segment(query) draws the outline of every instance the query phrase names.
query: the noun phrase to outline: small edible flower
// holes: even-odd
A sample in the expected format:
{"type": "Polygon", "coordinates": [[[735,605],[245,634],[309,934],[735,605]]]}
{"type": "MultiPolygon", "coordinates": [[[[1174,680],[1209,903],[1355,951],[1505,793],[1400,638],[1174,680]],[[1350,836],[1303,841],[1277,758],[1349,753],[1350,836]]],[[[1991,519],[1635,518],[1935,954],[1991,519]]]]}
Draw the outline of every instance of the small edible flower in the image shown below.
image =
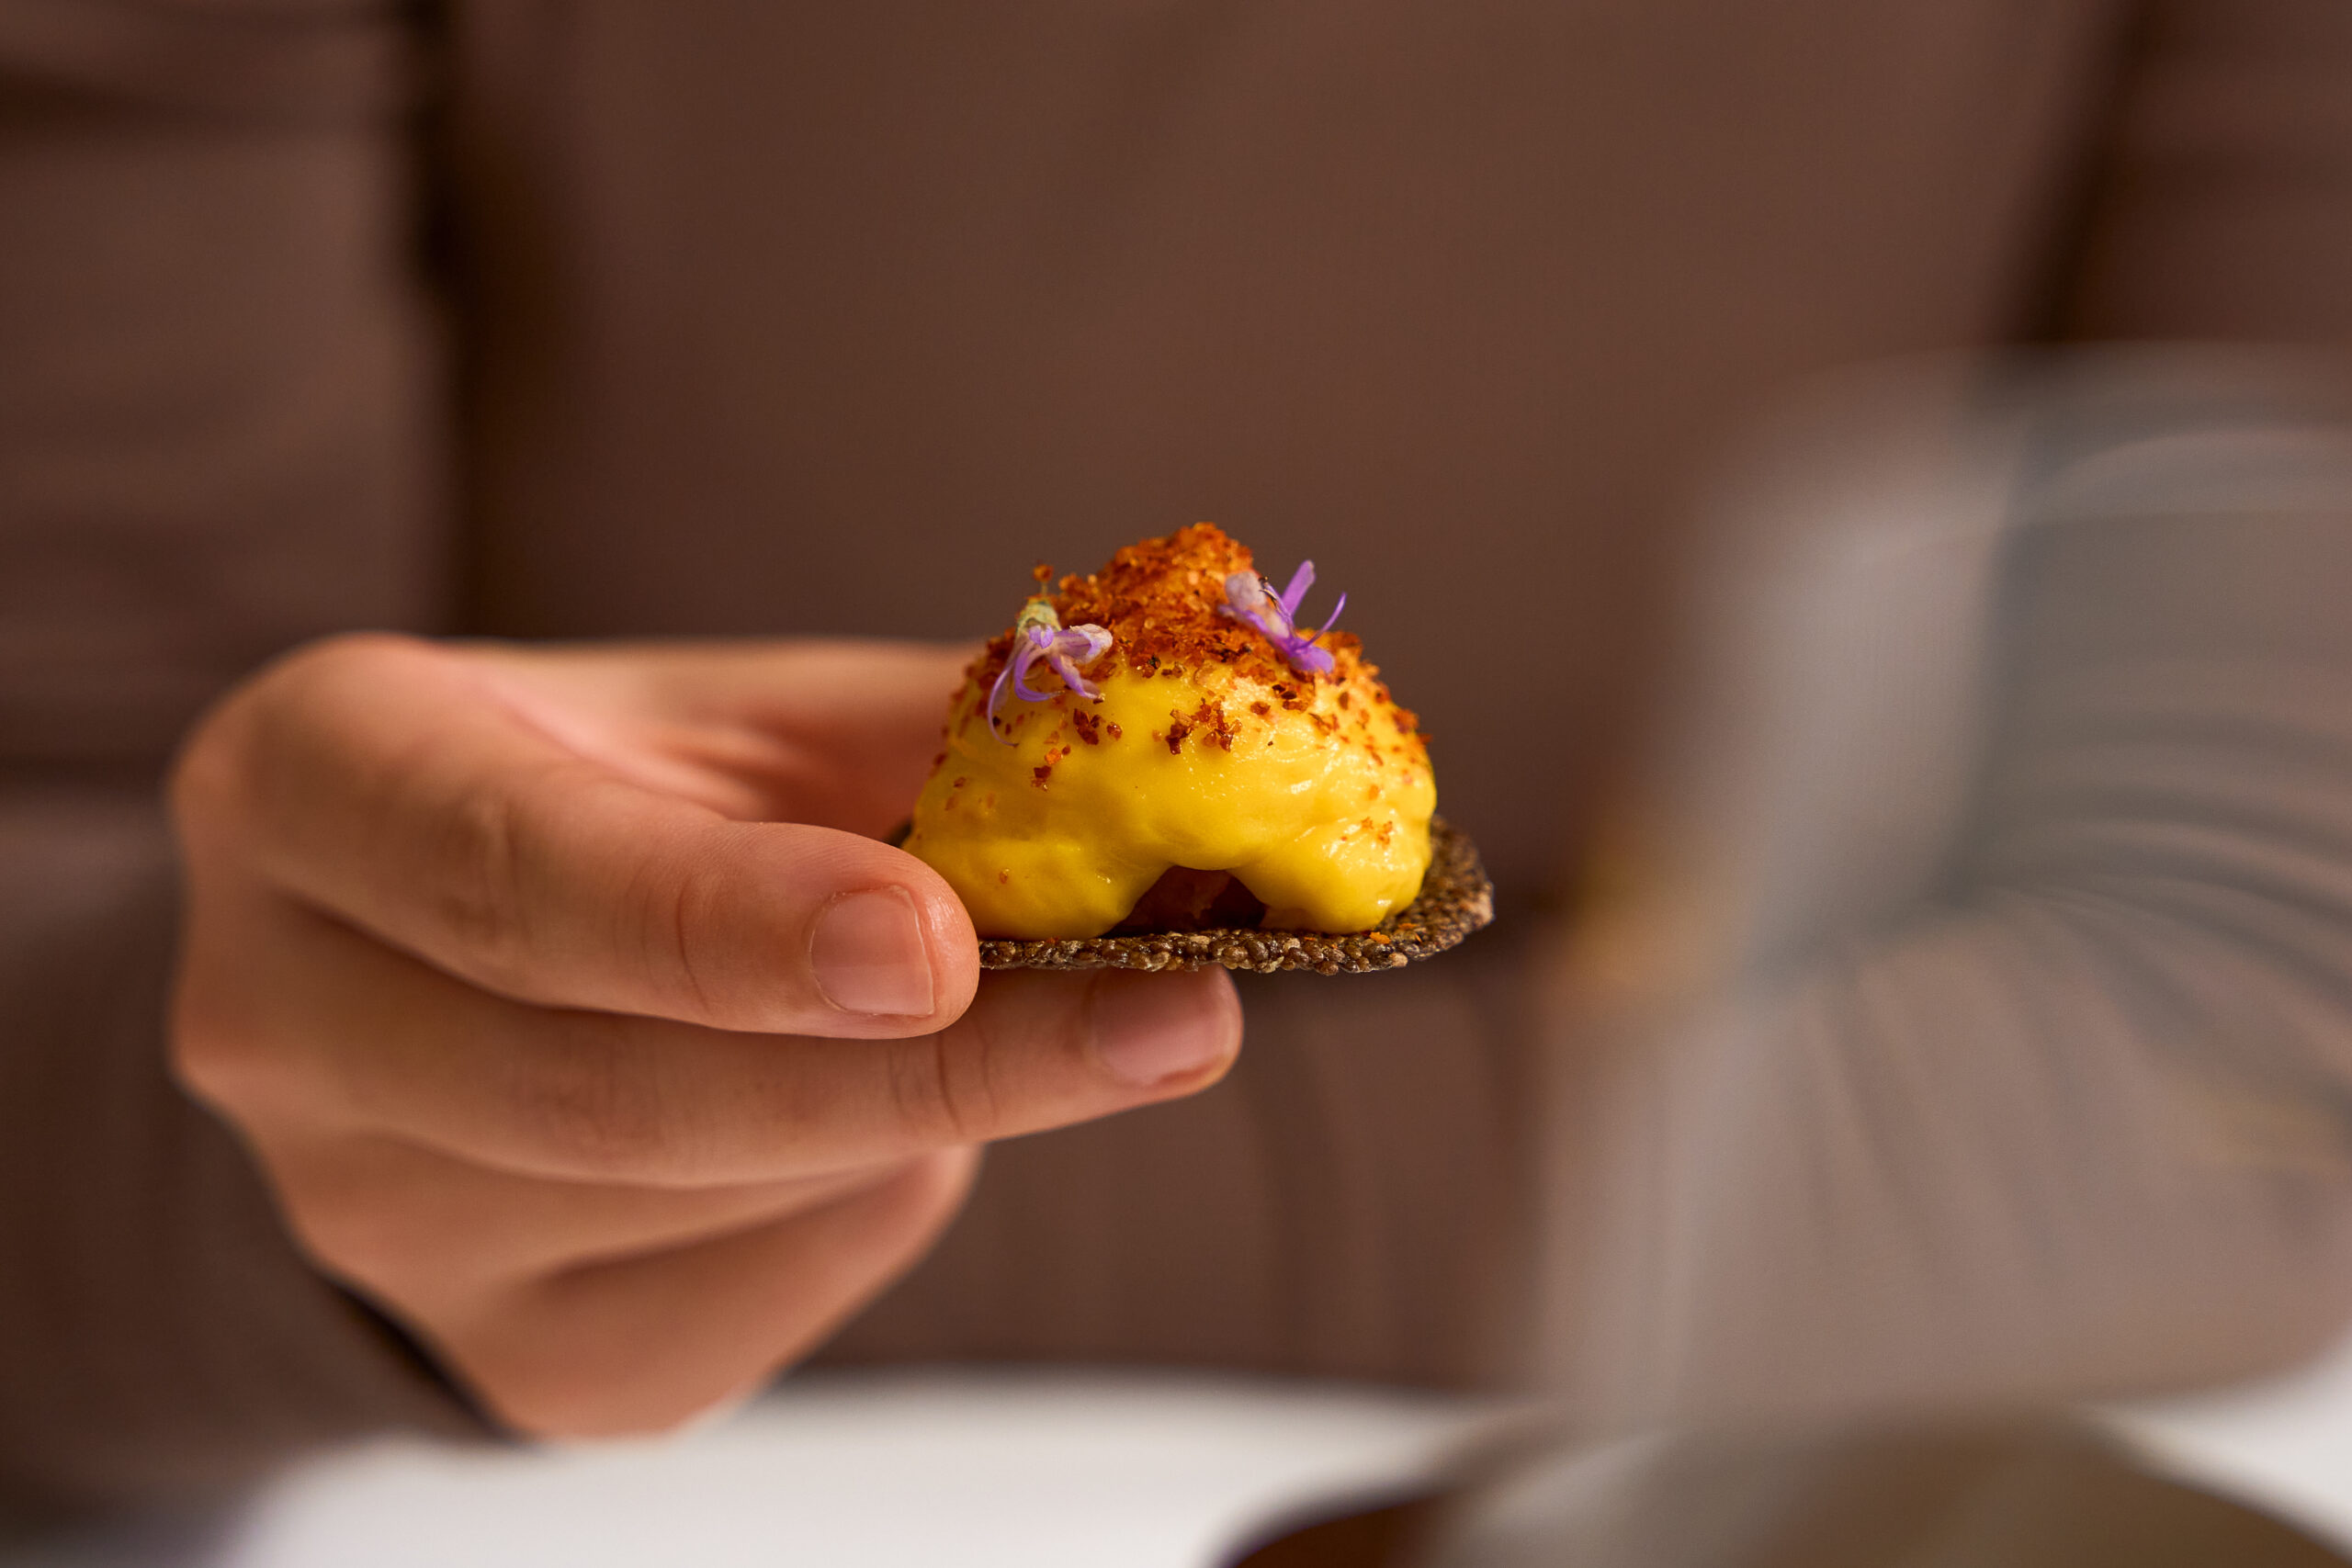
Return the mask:
{"type": "Polygon", "coordinates": [[[1097,660],[1113,646],[1112,633],[1100,625],[1087,624],[1063,629],[1052,604],[1041,598],[1029,600],[1016,619],[1012,644],[1004,667],[992,688],[987,710],[991,733],[1007,745],[1013,743],[999,728],[999,713],[1008,684],[1021,698],[1033,702],[1046,701],[1050,694],[1034,690],[1027,682],[1028,671],[1042,659],[1071,692],[1092,701],[1101,701],[1101,694],[1079,671],[1097,660]]]}
{"type": "Polygon", "coordinates": [[[1276,645],[1295,670],[1305,675],[1329,674],[1335,669],[1335,659],[1317,642],[1335,624],[1347,601],[1343,592],[1322,627],[1312,635],[1302,635],[1295,626],[1296,611],[1316,579],[1312,560],[1303,561],[1278,596],[1268,580],[1252,570],[1229,573],[1224,584],[1227,603],[1217,607],[1218,614],[1253,626],[1276,645]]]}

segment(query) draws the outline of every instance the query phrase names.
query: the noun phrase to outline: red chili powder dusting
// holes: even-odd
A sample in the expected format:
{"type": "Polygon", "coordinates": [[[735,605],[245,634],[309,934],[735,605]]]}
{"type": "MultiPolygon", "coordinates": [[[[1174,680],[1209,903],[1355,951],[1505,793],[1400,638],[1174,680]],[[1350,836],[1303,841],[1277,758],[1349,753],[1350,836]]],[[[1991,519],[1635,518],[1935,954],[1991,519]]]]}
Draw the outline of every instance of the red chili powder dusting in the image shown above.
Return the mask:
{"type": "MultiPolygon", "coordinates": [[[[1113,634],[1113,649],[1085,673],[1096,681],[1124,668],[1142,677],[1178,677],[1215,663],[1272,688],[1284,710],[1302,713],[1312,708],[1314,678],[1299,674],[1265,637],[1251,627],[1216,613],[1225,601],[1224,581],[1233,572],[1255,570],[1252,553],[1213,524],[1200,523],[1118,550],[1110,562],[1092,575],[1062,577],[1048,597],[1063,626],[1101,625],[1113,634]]],[[[1393,709],[1400,731],[1412,737],[1417,722],[1408,711],[1395,705],[1352,634],[1334,630],[1321,639],[1338,661],[1333,679],[1345,682],[1358,675],[1370,683],[1373,699],[1393,709]]],[[[1008,630],[992,638],[967,674],[978,689],[991,687],[1010,653],[1013,635],[1008,630]]],[[[1229,749],[1232,731],[1221,713],[1180,721],[1164,736],[1173,751],[1195,727],[1229,749]]],[[[1050,579],[1050,569],[1040,567],[1031,574],[1041,585],[1050,579]]],[[[1091,725],[1080,723],[1080,738],[1093,745],[1091,725]]],[[[1117,725],[1102,726],[1114,740],[1121,738],[1117,725]]]]}

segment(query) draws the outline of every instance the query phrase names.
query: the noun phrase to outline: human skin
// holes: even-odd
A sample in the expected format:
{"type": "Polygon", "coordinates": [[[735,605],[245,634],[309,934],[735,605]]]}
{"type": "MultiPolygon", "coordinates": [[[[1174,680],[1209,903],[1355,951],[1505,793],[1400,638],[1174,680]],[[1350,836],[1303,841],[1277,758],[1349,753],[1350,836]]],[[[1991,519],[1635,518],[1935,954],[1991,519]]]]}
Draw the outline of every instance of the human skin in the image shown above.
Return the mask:
{"type": "Polygon", "coordinates": [[[1225,975],[980,976],[972,924],[940,876],[876,837],[905,814],[925,775],[965,652],[911,644],[825,642],[530,649],[364,635],[299,649],[233,691],[192,732],[172,782],[187,906],[170,1044],[180,1080],[239,1130],[272,1182],[292,1235],[320,1268],[403,1321],[493,1416],[525,1434],[579,1438],[662,1429],[756,1389],[915,1262],[955,1213],[986,1143],[1192,1093],[1220,1078],[1239,1049],[1240,1010],[1225,975]]]}

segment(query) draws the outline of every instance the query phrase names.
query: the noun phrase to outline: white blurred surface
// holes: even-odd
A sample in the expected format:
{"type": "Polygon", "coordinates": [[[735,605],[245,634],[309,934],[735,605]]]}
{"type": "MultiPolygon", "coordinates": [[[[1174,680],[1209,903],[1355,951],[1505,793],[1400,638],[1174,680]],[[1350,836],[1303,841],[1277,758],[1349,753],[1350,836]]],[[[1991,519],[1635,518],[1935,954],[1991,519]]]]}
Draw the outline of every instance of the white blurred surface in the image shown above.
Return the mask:
{"type": "Polygon", "coordinates": [[[1069,1374],[902,1373],[807,1376],[724,1421],[673,1440],[537,1453],[458,1453],[412,1446],[380,1447],[300,1472],[262,1499],[214,1560],[224,1568],[502,1568],[675,1565],[679,1568],[1204,1568],[1291,1508],[1335,1495],[1378,1494],[1409,1483],[1501,1417],[1497,1407],[1347,1385],[1069,1374]]]}
{"type": "Polygon", "coordinates": [[[2100,1412],[2098,1419],[2158,1471],[2271,1512],[2300,1526],[2341,1551],[2352,1553],[2352,1338],[2346,1338],[2318,1361],[2275,1380],[2190,1397],[2114,1405],[2100,1412]]]}

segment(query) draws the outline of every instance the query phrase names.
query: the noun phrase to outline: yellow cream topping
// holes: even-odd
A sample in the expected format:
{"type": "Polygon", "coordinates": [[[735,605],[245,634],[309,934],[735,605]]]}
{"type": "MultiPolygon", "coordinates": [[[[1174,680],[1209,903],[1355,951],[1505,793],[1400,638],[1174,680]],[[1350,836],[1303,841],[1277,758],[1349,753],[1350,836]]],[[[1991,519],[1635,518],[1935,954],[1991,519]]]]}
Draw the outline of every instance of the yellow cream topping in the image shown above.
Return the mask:
{"type": "Polygon", "coordinates": [[[1271,682],[1220,663],[1150,675],[1123,667],[1101,678],[1099,703],[1057,688],[1046,702],[1008,701],[995,734],[987,719],[988,690],[969,680],[952,708],[945,755],[921,794],[907,846],[951,883],[983,936],[1068,939],[1108,932],[1170,867],[1228,872],[1268,907],[1265,926],[1336,932],[1366,931],[1415,897],[1429,863],[1434,787],[1425,746],[1351,649],[1330,675],[1271,682]]]}

